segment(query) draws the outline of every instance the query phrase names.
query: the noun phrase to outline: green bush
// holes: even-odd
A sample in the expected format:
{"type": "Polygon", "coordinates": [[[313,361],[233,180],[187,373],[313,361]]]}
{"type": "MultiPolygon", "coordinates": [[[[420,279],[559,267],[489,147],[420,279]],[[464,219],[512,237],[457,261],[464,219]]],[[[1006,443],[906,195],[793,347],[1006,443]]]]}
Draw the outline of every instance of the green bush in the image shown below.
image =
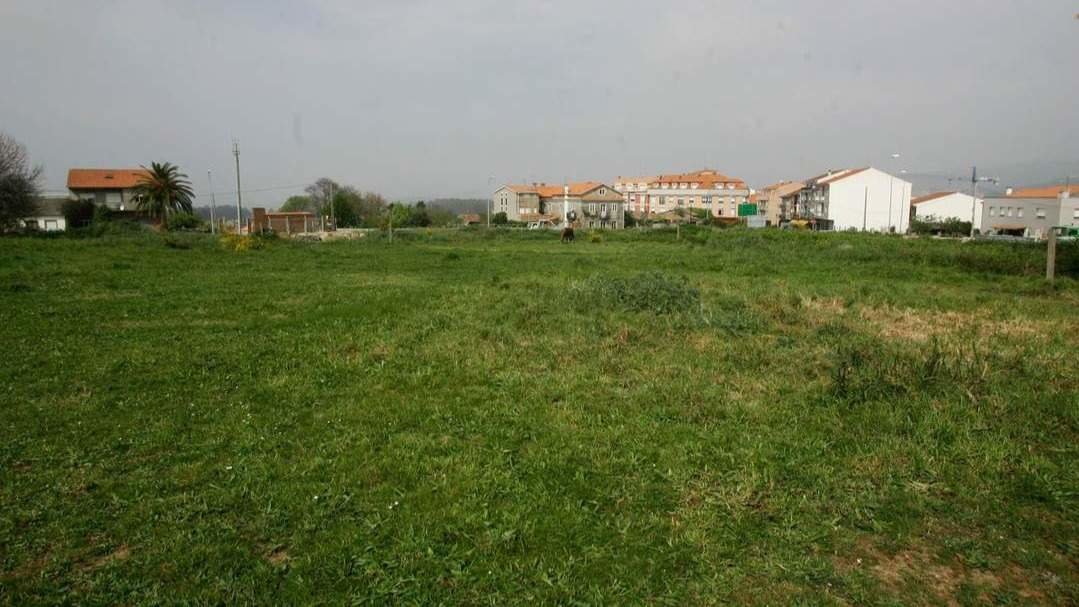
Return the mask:
{"type": "Polygon", "coordinates": [[[910,229],[911,233],[921,235],[964,236],[969,236],[971,231],[971,222],[953,218],[941,219],[934,216],[930,216],[923,219],[913,218],[910,224],[910,229]]]}
{"type": "Polygon", "coordinates": [[[113,217],[113,212],[105,205],[98,205],[94,207],[91,222],[93,224],[104,224],[110,222],[113,217]]]}
{"type": "Polygon", "coordinates": [[[75,200],[66,200],[62,205],[62,213],[65,219],[68,229],[85,227],[91,224],[94,218],[96,208],[93,202],[86,200],[75,200]]]}
{"type": "Polygon", "coordinates": [[[667,314],[697,309],[700,305],[700,291],[691,286],[684,277],[676,277],[653,271],[626,277],[613,277],[596,274],[571,286],[571,296],[580,309],[614,308],[630,311],[649,312],[657,314],[667,314]]]}
{"type": "Polygon", "coordinates": [[[193,231],[202,230],[205,226],[205,222],[199,217],[191,213],[182,212],[169,215],[164,222],[165,229],[169,231],[193,231]]]}

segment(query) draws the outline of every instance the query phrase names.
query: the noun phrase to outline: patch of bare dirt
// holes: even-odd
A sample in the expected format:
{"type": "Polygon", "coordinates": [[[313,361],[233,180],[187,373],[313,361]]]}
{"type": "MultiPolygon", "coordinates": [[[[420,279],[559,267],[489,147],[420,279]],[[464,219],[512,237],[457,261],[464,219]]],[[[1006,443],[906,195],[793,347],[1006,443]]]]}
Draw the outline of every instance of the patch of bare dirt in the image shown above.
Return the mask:
{"type": "Polygon", "coordinates": [[[19,565],[14,569],[8,572],[0,572],[0,581],[13,581],[26,578],[31,578],[37,576],[47,569],[50,555],[47,552],[35,558],[27,561],[19,565]]]}
{"type": "Polygon", "coordinates": [[[275,567],[283,567],[287,565],[291,559],[291,558],[285,546],[280,545],[270,551],[266,558],[269,563],[275,567]]]}
{"type": "Polygon", "coordinates": [[[838,573],[844,575],[863,568],[880,582],[885,590],[899,598],[908,594],[911,586],[920,586],[939,603],[957,607],[960,591],[964,586],[976,588],[980,602],[992,603],[994,592],[1004,589],[1014,592],[1029,604],[1048,604],[1047,594],[1036,587],[1039,577],[1014,563],[1000,570],[982,570],[970,569],[959,560],[943,562],[936,558],[925,545],[917,545],[889,555],[876,547],[869,538],[858,539],[853,549],[845,555],[832,557],[833,565],[838,573]]]}
{"type": "Polygon", "coordinates": [[[130,555],[130,549],[126,544],[122,544],[108,554],[98,556],[85,561],[79,565],[79,569],[85,573],[89,573],[105,567],[114,562],[120,562],[128,559],[130,555]]]}

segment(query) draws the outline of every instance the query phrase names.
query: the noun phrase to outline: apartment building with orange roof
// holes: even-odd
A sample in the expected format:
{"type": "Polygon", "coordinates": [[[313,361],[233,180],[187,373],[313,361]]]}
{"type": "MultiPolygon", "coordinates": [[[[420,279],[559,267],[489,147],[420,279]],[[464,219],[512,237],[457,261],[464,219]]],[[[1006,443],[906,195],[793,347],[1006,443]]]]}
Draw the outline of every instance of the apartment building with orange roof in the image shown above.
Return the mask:
{"type": "Polygon", "coordinates": [[[983,231],[1041,239],[1047,237],[1050,229],[1057,227],[1079,228],[1079,183],[1075,185],[1009,189],[1002,195],[985,197],[981,211],[981,226],[983,231]]]}
{"type": "Polygon", "coordinates": [[[747,202],[751,192],[743,180],[728,176],[716,170],[705,169],[686,173],[662,174],[647,178],[617,178],[614,183],[623,192],[628,211],[638,216],[644,216],[682,210],[700,209],[707,210],[714,217],[737,217],[738,206],[747,202]]]}
{"type": "Polygon", "coordinates": [[[557,225],[569,225],[573,227],[619,229],[624,227],[624,201],[622,193],[603,182],[587,181],[558,185],[542,183],[524,184],[506,184],[492,194],[492,213],[504,212],[510,221],[529,222],[545,221],[557,225]]]}

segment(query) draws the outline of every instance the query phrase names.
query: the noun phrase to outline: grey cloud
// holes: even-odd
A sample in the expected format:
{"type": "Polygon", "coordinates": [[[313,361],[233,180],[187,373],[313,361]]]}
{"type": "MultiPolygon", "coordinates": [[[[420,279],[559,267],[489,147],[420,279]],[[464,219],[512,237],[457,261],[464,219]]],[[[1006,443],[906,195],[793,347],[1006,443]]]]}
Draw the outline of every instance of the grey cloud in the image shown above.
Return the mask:
{"type": "MultiPolygon", "coordinates": [[[[246,189],[305,184],[323,175],[402,198],[485,195],[489,180],[595,178],[712,166],[758,184],[808,175],[830,165],[885,164],[891,151],[902,150],[907,169],[941,173],[960,170],[972,163],[1010,165],[1050,162],[1057,170],[1079,160],[1074,100],[1079,96],[1079,28],[1072,1],[837,0],[521,2],[484,0],[377,2],[334,0],[232,2],[141,0],[102,2],[8,0],[0,6],[0,49],[5,59],[0,126],[27,144],[36,160],[46,165],[50,189],[61,189],[69,166],[132,165],[165,159],[181,164],[203,191],[206,168],[214,170],[219,191],[232,177],[231,139],[240,139],[246,189]]],[[[274,205],[292,192],[278,189],[250,196],[252,202],[274,205]]]]}

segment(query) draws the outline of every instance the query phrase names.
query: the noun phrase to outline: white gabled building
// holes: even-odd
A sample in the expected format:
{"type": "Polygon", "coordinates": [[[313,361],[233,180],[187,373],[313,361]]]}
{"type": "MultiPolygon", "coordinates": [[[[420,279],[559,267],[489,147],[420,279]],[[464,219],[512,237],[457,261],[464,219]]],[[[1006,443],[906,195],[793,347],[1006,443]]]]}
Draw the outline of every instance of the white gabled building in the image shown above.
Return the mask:
{"type": "Polygon", "coordinates": [[[931,217],[943,220],[952,219],[968,222],[973,220],[975,229],[980,231],[982,223],[982,199],[976,199],[971,195],[958,192],[939,192],[912,199],[911,203],[914,207],[916,217],[923,221],[931,217]]]}
{"type": "Polygon", "coordinates": [[[859,230],[883,232],[906,232],[909,228],[912,184],[875,168],[834,170],[805,181],[805,187],[791,198],[792,202],[784,211],[784,221],[798,220],[807,221],[824,230],[859,230]]]}

